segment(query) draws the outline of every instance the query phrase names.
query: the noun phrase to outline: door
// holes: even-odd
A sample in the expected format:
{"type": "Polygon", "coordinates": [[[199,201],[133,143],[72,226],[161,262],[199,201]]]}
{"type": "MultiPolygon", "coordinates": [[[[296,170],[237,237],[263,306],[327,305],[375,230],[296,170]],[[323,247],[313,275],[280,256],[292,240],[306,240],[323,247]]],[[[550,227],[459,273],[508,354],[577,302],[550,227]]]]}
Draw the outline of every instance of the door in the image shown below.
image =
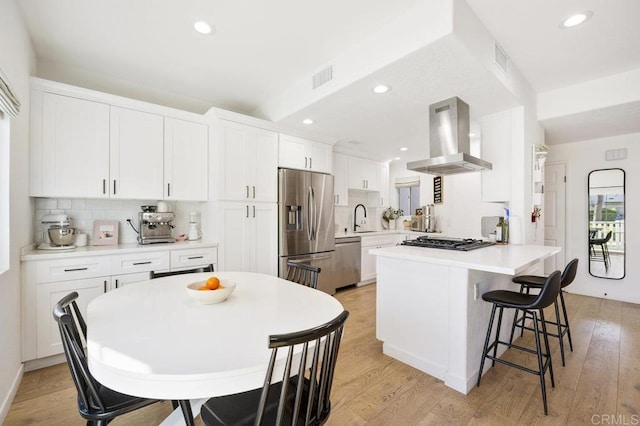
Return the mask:
{"type": "Polygon", "coordinates": [[[544,203],[544,237],[545,245],[562,247],[561,252],[550,258],[545,261],[545,273],[550,273],[556,270],[563,270],[565,263],[565,225],[566,205],[565,201],[566,193],[566,184],[565,180],[566,172],[566,166],[563,162],[556,164],[547,164],[545,168],[544,203]]]}
{"type": "Polygon", "coordinates": [[[299,255],[303,254],[334,250],[335,246],[334,239],[333,186],[333,176],[329,175],[290,169],[280,169],[279,174],[279,236],[280,256],[299,255]]]}
{"type": "Polygon", "coordinates": [[[162,199],[164,178],[163,173],[163,156],[164,125],[163,116],[111,106],[111,113],[110,129],[110,188],[111,198],[140,199],[162,199]]]}
{"type": "Polygon", "coordinates": [[[323,253],[297,256],[280,257],[279,275],[282,279],[285,277],[287,270],[287,262],[291,261],[318,267],[321,269],[318,279],[318,289],[329,294],[334,294],[336,289],[333,275],[334,263],[334,252],[327,252],[323,253]]]}

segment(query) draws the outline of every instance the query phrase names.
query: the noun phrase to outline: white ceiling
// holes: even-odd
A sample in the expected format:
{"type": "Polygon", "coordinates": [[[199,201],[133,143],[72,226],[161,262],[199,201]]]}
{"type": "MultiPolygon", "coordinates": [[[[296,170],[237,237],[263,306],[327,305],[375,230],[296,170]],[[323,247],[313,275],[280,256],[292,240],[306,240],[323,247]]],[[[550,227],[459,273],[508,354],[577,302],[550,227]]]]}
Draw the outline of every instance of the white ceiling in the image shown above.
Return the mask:
{"type": "MultiPolygon", "coordinates": [[[[251,114],[286,91],[293,83],[309,77],[337,57],[364,44],[369,36],[404,15],[416,5],[435,3],[442,0],[327,0],[314,4],[298,0],[249,1],[195,0],[55,0],[20,0],[19,4],[41,65],[38,75],[101,90],[100,79],[140,86],[135,96],[153,102],[151,91],[166,91],[185,101],[178,106],[202,113],[208,105],[251,114]],[[206,19],[216,27],[215,35],[201,36],[190,27],[196,19],[206,19]],[[79,73],[93,76],[81,80],[79,73]]],[[[383,161],[399,154],[400,145],[411,148],[403,157],[414,159],[427,155],[427,105],[456,94],[471,105],[472,118],[513,106],[513,99],[490,73],[480,68],[450,40],[442,40],[384,67],[335,92],[288,115],[281,122],[296,129],[313,132],[325,138],[336,140],[340,149],[383,161]],[[373,96],[370,86],[381,81],[389,82],[394,90],[382,96],[373,96]],[[313,126],[302,127],[300,120],[309,115],[317,120],[313,126]]],[[[636,22],[640,14],[640,0],[466,0],[490,32],[495,37],[537,93],[617,73],[640,68],[640,27],[636,22]],[[595,16],[583,26],[563,31],[557,26],[564,17],[581,10],[592,10],[595,16]]],[[[640,131],[637,106],[592,112],[590,116],[568,116],[546,122],[549,137],[577,140],[603,136],[605,122],[611,131],[640,131]]]]}

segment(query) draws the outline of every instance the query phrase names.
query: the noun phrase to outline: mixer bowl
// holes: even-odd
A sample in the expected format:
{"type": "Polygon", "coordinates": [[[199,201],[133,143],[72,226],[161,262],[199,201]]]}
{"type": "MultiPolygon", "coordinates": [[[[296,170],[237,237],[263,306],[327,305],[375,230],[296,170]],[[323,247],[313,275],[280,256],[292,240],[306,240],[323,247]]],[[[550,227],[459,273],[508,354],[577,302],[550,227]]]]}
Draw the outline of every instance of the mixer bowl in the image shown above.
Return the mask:
{"type": "Polygon", "coordinates": [[[48,234],[52,245],[57,246],[67,246],[71,245],[75,242],[76,236],[76,228],[66,227],[53,227],[48,229],[48,234]]]}

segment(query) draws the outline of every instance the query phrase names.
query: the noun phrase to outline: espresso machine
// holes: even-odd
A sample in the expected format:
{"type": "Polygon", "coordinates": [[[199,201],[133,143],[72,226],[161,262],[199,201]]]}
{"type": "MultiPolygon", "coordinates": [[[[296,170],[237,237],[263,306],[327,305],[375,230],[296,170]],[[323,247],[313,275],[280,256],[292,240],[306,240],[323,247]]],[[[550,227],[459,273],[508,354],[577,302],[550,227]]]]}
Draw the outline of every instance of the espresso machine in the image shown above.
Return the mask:
{"type": "Polygon", "coordinates": [[[145,211],[138,212],[138,230],[133,225],[130,219],[127,220],[134,230],[138,235],[137,239],[138,243],[143,245],[157,243],[173,243],[174,239],[172,232],[174,227],[173,222],[175,219],[175,213],[171,212],[157,212],[155,208],[148,208],[151,206],[143,206],[145,211]]]}

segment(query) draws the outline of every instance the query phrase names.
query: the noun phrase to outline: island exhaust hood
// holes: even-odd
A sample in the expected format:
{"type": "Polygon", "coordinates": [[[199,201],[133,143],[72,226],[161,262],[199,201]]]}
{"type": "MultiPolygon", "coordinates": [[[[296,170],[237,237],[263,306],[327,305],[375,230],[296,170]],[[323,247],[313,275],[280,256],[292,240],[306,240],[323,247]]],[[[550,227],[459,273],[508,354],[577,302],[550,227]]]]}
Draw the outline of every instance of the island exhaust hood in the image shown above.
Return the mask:
{"type": "Polygon", "coordinates": [[[429,106],[430,159],[415,161],[407,163],[407,169],[419,172],[439,175],[456,174],[492,169],[491,163],[470,155],[470,140],[469,133],[470,125],[468,104],[456,97],[448,99],[429,106]]]}

